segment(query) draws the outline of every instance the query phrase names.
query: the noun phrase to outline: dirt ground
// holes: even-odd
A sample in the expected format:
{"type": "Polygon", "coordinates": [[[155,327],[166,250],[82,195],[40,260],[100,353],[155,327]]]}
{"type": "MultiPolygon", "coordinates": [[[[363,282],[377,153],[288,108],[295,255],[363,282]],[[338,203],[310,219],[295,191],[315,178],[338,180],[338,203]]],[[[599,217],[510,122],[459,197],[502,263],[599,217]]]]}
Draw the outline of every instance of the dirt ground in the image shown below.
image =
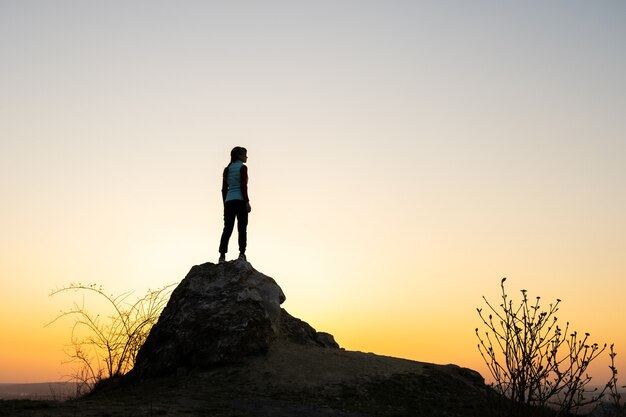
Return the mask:
{"type": "Polygon", "coordinates": [[[179,375],[133,382],[112,383],[89,396],[65,402],[43,401],[0,401],[0,416],[45,417],[78,416],[93,417],[146,416],[274,417],[311,417],[468,416],[477,417],[486,414],[489,406],[485,388],[479,375],[473,371],[451,365],[441,366],[359,352],[303,346],[280,340],[274,344],[266,355],[249,358],[243,362],[206,371],[180,371],[179,375]]]}

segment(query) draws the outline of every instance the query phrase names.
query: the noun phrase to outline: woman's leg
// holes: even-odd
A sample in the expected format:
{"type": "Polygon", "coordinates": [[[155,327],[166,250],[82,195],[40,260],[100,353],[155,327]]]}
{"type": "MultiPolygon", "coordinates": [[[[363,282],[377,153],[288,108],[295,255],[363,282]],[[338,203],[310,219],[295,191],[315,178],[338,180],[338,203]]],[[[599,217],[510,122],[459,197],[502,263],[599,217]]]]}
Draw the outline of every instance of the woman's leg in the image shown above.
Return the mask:
{"type": "Polygon", "coordinates": [[[235,201],[229,201],[224,204],[224,226],[222,234],[220,241],[219,252],[221,254],[227,253],[229,240],[232,234],[234,227],[235,218],[237,217],[236,205],[232,204],[237,202],[235,201]]]}
{"type": "Polygon", "coordinates": [[[248,213],[246,205],[243,200],[238,200],[239,204],[238,203],[237,216],[238,237],[239,251],[241,254],[245,254],[247,243],[247,233],[248,217],[248,213]]]}

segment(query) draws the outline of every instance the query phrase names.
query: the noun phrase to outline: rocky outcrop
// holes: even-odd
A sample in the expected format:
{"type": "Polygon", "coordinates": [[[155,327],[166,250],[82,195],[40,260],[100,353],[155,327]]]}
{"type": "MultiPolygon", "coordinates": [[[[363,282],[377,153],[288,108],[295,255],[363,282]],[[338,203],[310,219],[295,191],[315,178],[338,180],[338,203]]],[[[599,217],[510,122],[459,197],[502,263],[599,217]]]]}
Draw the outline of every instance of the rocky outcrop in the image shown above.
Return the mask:
{"type": "Polygon", "coordinates": [[[168,303],[138,354],[133,374],[143,378],[176,373],[179,368],[202,369],[236,362],[245,357],[266,352],[272,343],[278,339],[285,339],[299,344],[335,348],[339,347],[330,334],[319,332],[303,321],[291,316],[279,306],[286,300],[283,291],[273,279],[255,270],[250,263],[243,261],[233,261],[220,264],[207,263],[193,267],[188,274],[173,292],[168,303]]]}
{"type": "Polygon", "coordinates": [[[170,300],[140,351],[132,374],[103,381],[85,398],[56,404],[42,403],[35,408],[29,402],[26,409],[12,409],[11,402],[0,402],[0,415],[64,417],[70,415],[93,416],[120,416],[138,415],[288,417],[296,416],[319,417],[388,417],[411,416],[447,417],[475,417],[507,414],[508,409],[498,412],[500,404],[509,405],[491,391],[477,372],[453,365],[437,365],[367,353],[339,349],[332,335],[317,331],[305,322],[292,316],[280,307],[286,296],[273,279],[257,271],[247,262],[236,261],[217,265],[210,263],[194,266],[172,294],[170,300]],[[177,372],[180,368],[192,371],[177,372]]]}
{"type": "Polygon", "coordinates": [[[331,348],[339,348],[339,346],[336,342],[331,334],[323,332],[318,332],[311,326],[307,323],[290,315],[286,310],[282,309],[281,311],[280,332],[280,336],[292,342],[304,345],[313,345],[331,348]]]}

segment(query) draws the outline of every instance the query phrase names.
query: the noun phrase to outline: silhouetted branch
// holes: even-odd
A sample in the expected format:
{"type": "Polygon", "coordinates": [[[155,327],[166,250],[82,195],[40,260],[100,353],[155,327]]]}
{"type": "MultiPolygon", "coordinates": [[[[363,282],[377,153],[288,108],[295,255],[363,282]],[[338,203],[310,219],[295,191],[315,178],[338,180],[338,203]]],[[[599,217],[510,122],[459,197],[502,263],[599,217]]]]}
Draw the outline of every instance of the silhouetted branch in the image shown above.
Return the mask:
{"type": "Polygon", "coordinates": [[[74,321],[71,332],[71,351],[66,351],[70,362],[79,364],[71,378],[78,382],[77,394],[88,392],[100,380],[122,375],[132,369],[138,352],[167,302],[174,284],[155,290],[148,290],[145,296],[132,303],[127,301],[132,292],[127,292],[117,296],[107,294],[101,286],[77,284],[70,285],[53,291],[51,296],[70,291],[94,294],[105,302],[112,312],[104,321],[99,314],[93,315],[85,308],[84,297],[81,305],[74,301],[72,309],[61,311],[47,326],[67,317],[73,317],[74,321]],[[86,331],[86,336],[80,336],[86,331]]]}
{"type": "MultiPolygon", "coordinates": [[[[558,299],[544,311],[540,304],[540,297],[536,297],[535,302],[530,303],[526,290],[521,290],[522,298],[518,306],[506,295],[505,278],[501,282],[501,303],[497,308],[483,296],[487,309],[477,308],[478,314],[486,330],[483,334],[477,327],[475,331],[478,341],[478,349],[493,379],[492,387],[495,391],[511,400],[510,404],[515,408],[515,414],[526,416],[532,415],[537,409],[549,406],[557,410],[557,415],[567,415],[586,405],[595,403],[604,395],[606,390],[615,390],[617,385],[616,371],[613,360],[615,354],[611,345],[611,363],[612,379],[602,391],[585,389],[592,379],[587,373],[588,365],[605,351],[606,344],[602,346],[589,341],[590,333],[585,333],[581,339],[576,331],[569,333],[569,321],[561,330],[556,316],[561,300],[558,299]]],[[[616,392],[611,395],[619,401],[616,392]]]]}

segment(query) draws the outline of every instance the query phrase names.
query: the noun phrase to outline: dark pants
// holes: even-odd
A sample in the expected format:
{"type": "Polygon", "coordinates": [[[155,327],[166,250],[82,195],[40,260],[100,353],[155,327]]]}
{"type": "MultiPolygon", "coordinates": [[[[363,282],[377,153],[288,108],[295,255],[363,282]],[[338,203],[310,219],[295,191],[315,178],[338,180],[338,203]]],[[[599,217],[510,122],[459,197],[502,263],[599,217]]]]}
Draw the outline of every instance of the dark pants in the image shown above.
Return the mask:
{"type": "Polygon", "coordinates": [[[219,253],[223,254],[227,253],[229,240],[232,234],[234,227],[235,219],[237,219],[238,239],[239,249],[240,253],[245,253],[247,241],[247,235],[248,213],[246,203],[242,200],[231,200],[224,203],[224,227],[220,242],[219,253]]]}

